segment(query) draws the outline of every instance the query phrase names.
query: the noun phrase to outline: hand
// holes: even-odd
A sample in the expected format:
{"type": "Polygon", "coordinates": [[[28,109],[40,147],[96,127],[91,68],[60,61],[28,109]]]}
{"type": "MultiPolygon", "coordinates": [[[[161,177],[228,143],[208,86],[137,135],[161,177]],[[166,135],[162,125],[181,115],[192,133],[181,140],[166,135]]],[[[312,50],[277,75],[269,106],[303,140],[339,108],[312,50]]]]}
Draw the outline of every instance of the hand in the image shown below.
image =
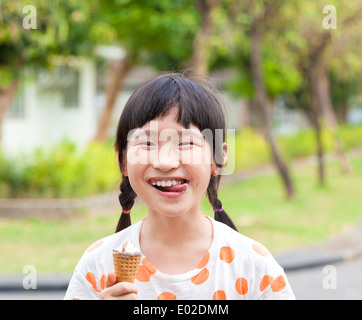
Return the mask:
{"type": "Polygon", "coordinates": [[[126,282],[124,282],[116,283],[116,274],[114,273],[108,273],[106,281],[106,288],[102,291],[100,296],[101,300],[137,300],[138,298],[137,294],[138,290],[138,287],[134,284],[126,282]]]}

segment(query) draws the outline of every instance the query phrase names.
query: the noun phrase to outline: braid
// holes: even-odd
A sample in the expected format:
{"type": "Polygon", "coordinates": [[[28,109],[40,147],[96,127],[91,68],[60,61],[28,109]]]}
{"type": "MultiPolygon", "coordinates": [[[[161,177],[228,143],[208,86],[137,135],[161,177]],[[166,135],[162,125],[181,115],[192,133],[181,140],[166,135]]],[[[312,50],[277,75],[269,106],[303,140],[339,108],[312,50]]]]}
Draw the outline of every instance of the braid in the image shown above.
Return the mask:
{"type": "Polygon", "coordinates": [[[217,191],[220,179],[220,176],[215,176],[211,175],[211,177],[207,191],[208,198],[214,210],[214,219],[227,225],[233,229],[237,231],[238,231],[235,225],[224,209],[223,209],[221,201],[218,199],[217,195],[217,191]]]}
{"type": "Polygon", "coordinates": [[[120,186],[120,190],[121,192],[119,196],[119,201],[122,207],[122,213],[118,222],[117,229],[116,227],[116,232],[118,232],[126,228],[131,225],[131,221],[129,212],[125,214],[125,211],[130,211],[134,205],[134,201],[137,195],[136,194],[132,188],[130,184],[129,180],[127,176],[123,176],[122,179],[120,186]]]}

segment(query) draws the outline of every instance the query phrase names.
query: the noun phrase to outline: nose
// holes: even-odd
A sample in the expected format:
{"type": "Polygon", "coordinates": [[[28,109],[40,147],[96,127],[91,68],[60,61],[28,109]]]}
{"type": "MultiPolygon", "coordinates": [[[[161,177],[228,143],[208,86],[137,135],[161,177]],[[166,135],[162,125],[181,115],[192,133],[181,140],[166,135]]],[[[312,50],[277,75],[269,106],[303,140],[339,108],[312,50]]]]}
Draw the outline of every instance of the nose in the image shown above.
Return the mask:
{"type": "Polygon", "coordinates": [[[155,154],[155,155],[154,159],[151,159],[153,167],[162,171],[167,172],[180,166],[179,151],[177,148],[172,148],[169,146],[165,145],[159,149],[155,154]]]}

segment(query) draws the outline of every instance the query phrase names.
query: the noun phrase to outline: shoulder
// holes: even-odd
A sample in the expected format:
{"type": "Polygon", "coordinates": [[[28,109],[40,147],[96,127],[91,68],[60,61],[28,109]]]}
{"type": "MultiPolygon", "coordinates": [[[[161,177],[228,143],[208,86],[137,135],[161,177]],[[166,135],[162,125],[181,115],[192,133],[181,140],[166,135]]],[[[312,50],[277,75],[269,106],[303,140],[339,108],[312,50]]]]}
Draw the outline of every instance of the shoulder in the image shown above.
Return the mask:
{"type": "Polygon", "coordinates": [[[248,287],[248,294],[250,299],[295,299],[294,294],[289,284],[283,269],[277,262],[267,248],[259,242],[244,235],[236,231],[224,224],[213,220],[215,232],[215,239],[217,239],[218,255],[220,259],[229,263],[230,268],[225,269],[239,277],[240,273],[248,287]]]}
{"type": "Polygon", "coordinates": [[[220,247],[221,247],[220,251],[227,250],[223,248],[226,248],[233,253],[239,262],[242,262],[253,268],[257,273],[265,273],[268,268],[270,273],[273,269],[276,272],[280,272],[283,270],[275,260],[273,256],[265,246],[257,241],[238,232],[226,225],[220,222],[213,220],[215,232],[215,236],[220,247]]]}
{"type": "Polygon", "coordinates": [[[106,278],[108,273],[114,270],[112,253],[114,249],[118,248],[124,240],[132,240],[138,244],[140,222],[139,222],[125,229],[120,232],[110,235],[99,240],[90,245],[84,252],[75,269],[67,290],[65,297],[65,299],[99,299],[99,294],[105,287],[106,278]]]}
{"type": "Polygon", "coordinates": [[[236,250],[240,250],[248,252],[257,251],[262,254],[267,254],[268,250],[262,245],[256,241],[231,228],[225,224],[212,219],[216,236],[218,241],[222,243],[227,243],[233,246],[236,250]]]}
{"type": "Polygon", "coordinates": [[[123,241],[127,240],[131,240],[138,243],[139,231],[141,221],[123,230],[119,232],[105,237],[96,241],[87,248],[78,264],[77,268],[81,267],[83,268],[85,267],[93,269],[103,269],[105,272],[109,272],[113,270],[105,270],[111,268],[113,262],[112,255],[113,249],[117,249],[123,241]]]}

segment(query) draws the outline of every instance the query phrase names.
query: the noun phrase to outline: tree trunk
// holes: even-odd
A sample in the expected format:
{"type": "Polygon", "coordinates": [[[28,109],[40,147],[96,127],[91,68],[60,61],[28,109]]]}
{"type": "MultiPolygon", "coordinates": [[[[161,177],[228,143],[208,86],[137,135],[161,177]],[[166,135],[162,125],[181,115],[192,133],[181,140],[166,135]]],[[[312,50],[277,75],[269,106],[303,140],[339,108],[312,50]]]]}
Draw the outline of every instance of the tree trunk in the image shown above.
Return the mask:
{"type": "Polygon", "coordinates": [[[316,105],[312,100],[312,108],[307,108],[305,109],[305,113],[311,124],[313,128],[315,133],[316,143],[317,154],[318,172],[318,181],[320,185],[324,185],[325,183],[325,176],[324,155],[324,151],[322,139],[322,131],[318,114],[317,115],[318,110],[316,110],[314,106],[316,105]]]}
{"type": "Polygon", "coordinates": [[[348,119],[349,105],[350,104],[346,103],[341,107],[340,118],[341,124],[346,125],[348,124],[348,119]]]}
{"type": "Polygon", "coordinates": [[[261,38],[261,33],[257,28],[257,24],[254,20],[251,30],[251,57],[252,75],[255,93],[255,101],[261,116],[265,132],[265,136],[268,143],[273,160],[281,176],[285,189],[287,198],[292,198],[294,195],[294,187],[289,172],[288,168],[281,156],[275,141],[272,131],[272,127],[268,110],[268,99],[264,84],[262,73],[261,58],[261,50],[260,46],[261,38]]]}
{"type": "Polygon", "coordinates": [[[312,100],[314,99],[317,104],[315,108],[321,111],[325,118],[327,126],[332,133],[336,146],[336,154],[339,161],[341,165],[343,172],[347,174],[351,172],[351,167],[349,161],[347,157],[343,151],[343,143],[339,135],[338,128],[338,124],[336,118],[335,112],[333,108],[331,99],[330,94],[330,86],[328,73],[327,69],[321,59],[317,59],[312,62],[309,72],[311,85],[312,95],[312,100]]]}
{"type": "Polygon", "coordinates": [[[109,137],[108,130],[111,124],[112,118],[114,111],[116,101],[119,93],[123,87],[125,78],[131,69],[132,69],[133,65],[127,57],[123,58],[125,59],[114,61],[109,61],[108,66],[107,74],[106,97],[106,104],[102,111],[100,119],[98,123],[97,130],[95,136],[93,140],[103,142],[109,137]]]}
{"type": "Polygon", "coordinates": [[[324,152],[322,138],[322,132],[321,127],[319,121],[319,119],[316,119],[315,126],[316,143],[317,147],[318,170],[319,185],[324,185],[325,183],[325,175],[324,156],[324,152]]]}
{"type": "Polygon", "coordinates": [[[343,150],[343,142],[339,134],[338,124],[333,106],[332,105],[330,90],[330,81],[327,69],[322,63],[318,69],[319,87],[319,101],[326,119],[327,124],[329,128],[332,132],[336,146],[336,154],[340,162],[342,170],[345,174],[349,174],[352,170],[348,158],[345,154],[343,150]]]}
{"type": "Polygon", "coordinates": [[[2,125],[7,112],[10,108],[14,100],[17,91],[18,85],[19,84],[18,80],[14,80],[6,89],[0,89],[0,144],[1,146],[2,136],[2,125]]]}
{"type": "Polygon", "coordinates": [[[201,19],[201,27],[196,36],[194,44],[193,53],[192,57],[190,61],[189,66],[191,69],[191,73],[200,76],[207,76],[208,72],[208,64],[210,52],[210,45],[209,40],[212,35],[214,31],[213,10],[218,6],[218,1],[214,0],[199,0],[195,3],[201,19]]]}
{"type": "Polygon", "coordinates": [[[241,130],[247,127],[251,126],[251,111],[250,113],[251,106],[251,102],[249,101],[240,99],[239,106],[240,104],[240,118],[239,125],[238,129],[241,130]]]}

